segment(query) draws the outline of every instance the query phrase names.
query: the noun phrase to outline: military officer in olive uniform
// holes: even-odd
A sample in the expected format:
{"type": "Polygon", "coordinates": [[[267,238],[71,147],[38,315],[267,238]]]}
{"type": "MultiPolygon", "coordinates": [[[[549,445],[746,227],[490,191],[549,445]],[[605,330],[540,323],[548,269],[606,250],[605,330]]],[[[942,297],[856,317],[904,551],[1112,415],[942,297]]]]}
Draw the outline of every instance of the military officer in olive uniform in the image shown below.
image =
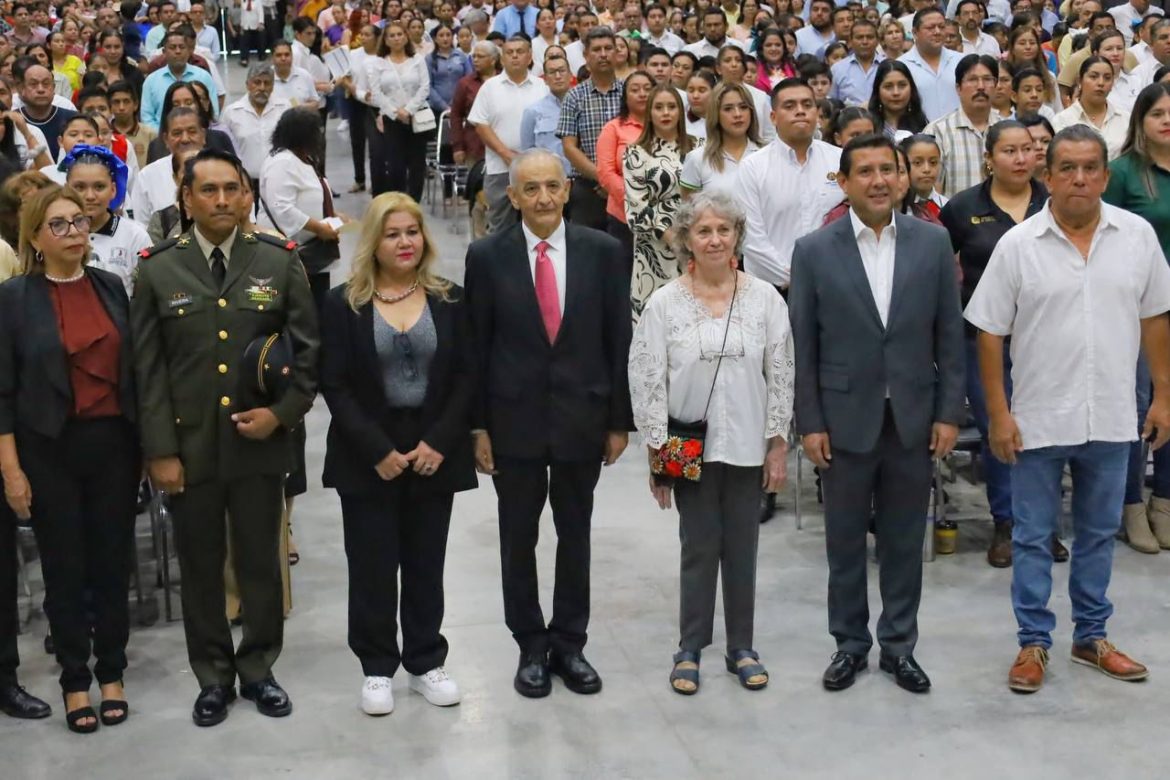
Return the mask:
{"type": "Polygon", "coordinates": [[[169,494],[183,584],[182,601],[190,665],[201,687],[192,715],[197,725],[210,726],[225,720],[239,677],[241,697],[255,701],[262,714],[277,717],[291,713],[291,701],[270,673],[283,643],[282,589],[278,555],[284,476],[291,467],[291,429],[302,421],[315,396],[318,343],[316,311],[307,278],[293,243],[238,229],[239,201],[244,197],[240,163],[234,156],[206,148],[186,163],[179,193],[194,229],[143,252],[131,306],[143,444],[152,483],[169,494]],[[247,397],[257,366],[247,366],[243,353],[251,341],[284,331],[291,346],[291,380],[281,396],[268,404],[247,397]],[[236,650],[224,611],[225,514],[231,514],[230,530],[243,608],[243,640],[236,650]]]}

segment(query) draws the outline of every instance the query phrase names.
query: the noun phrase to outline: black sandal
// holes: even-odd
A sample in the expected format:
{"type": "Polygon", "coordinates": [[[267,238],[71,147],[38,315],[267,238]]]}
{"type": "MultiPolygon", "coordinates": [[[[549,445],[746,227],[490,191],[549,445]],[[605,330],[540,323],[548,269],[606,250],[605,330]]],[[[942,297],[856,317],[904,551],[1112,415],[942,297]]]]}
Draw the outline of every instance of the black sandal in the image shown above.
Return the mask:
{"type": "Polygon", "coordinates": [[[116,726],[126,721],[129,714],[129,710],[128,703],[124,700],[103,700],[100,705],[100,719],[103,726],[116,726]],[[121,715],[111,715],[110,712],[121,710],[121,715]]]}
{"type": "Polygon", "coordinates": [[[67,697],[63,694],[63,704],[66,708],[65,717],[69,730],[75,733],[84,734],[94,733],[98,728],[98,715],[95,711],[92,706],[81,707],[72,711],[68,711],[67,706],[67,697]],[[79,722],[86,719],[92,719],[92,723],[84,725],[79,722]]]}
{"type": "Polygon", "coordinates": [[[693,663],[698,667],[700,660],[700,652],[681,650],[673,656],[674,667],[669,678],[672,690],[681,695],[693,695],[698,692],[700,682],[699,669],[679,669],[679,663],[693,663]],[[675,685],[676,681],[685,681],[693,684],[695,688],[689,689],[680,688],[675,685]]]}
{"type": "Polygon", "coordinates": [[[758,662],[760,657],[756,651],[750,650],[735,650],[725,657],[726,667],[729,672],[737,675],[742,686],[749,690],[760,690],[768,684],[768,674],[764,666],[758,662]],[[761,675],[765,678],[763,682],[750,682],[750,678],[761,675]],[[750,659],[756,662],[740,666],[738,662],[744,659],[750,659]]]}

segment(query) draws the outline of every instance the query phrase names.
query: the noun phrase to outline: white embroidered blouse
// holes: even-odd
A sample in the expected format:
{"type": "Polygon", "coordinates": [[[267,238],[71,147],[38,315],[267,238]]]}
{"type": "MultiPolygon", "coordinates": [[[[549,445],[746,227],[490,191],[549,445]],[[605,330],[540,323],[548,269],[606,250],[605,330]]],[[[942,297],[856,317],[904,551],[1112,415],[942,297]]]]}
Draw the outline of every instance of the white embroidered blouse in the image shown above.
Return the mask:
{"type": "Polygon", "coordinates": [[[629,355],[629,381],[635,424],[649,446],[657,447],[666,442],[668,417],[683,422],[701,421],[715,379],[709,410],[704,460],[738,466],[758,466],[764,463],[768,438],[788,435],[793,411],[794,389],[794,353],[786,304],[774,287],[759,279],[741,273],[725,347],[723,343],[728,314],[716,320],[679,279],[666,284],[652,295],[637,325],[629,355]],[[723,361],[716,377],[716,363],[722,351],[723,361]]]}

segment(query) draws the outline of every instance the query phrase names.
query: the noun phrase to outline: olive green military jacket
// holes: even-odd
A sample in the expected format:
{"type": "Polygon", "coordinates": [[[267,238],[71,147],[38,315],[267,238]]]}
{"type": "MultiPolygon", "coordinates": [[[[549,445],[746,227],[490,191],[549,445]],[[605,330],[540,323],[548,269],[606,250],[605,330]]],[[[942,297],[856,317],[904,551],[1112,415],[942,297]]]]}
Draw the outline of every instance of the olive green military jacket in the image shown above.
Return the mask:
{"type": "Polygon", "coordinates": [[[282,475],[291,471],[291,429],[300,424],[316,395],[319,340],[316,310],[309,283],[294,244],[260,234],[237,232],[231,249],[223,291],[216,290],[208,260],[190,232],[141,252],[131,312],[142,441],[146,459],[180,456],[187,485],[263,474],[282,475]],[[241,396],[245,384],[242,369],[245,347],[254,339],[283,331],[289,335],[293,353],[291,386],[270,408],[282,424],[272,436],[260,442],[239,435],[230,415],[248,409],[241,396]]]}

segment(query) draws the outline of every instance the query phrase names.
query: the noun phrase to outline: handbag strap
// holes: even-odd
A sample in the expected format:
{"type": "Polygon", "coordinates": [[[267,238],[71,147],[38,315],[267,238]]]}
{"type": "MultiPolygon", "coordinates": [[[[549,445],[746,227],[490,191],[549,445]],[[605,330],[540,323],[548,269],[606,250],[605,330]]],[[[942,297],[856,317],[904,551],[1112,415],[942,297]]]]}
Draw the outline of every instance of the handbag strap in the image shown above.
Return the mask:
{"type": "Polygon", "coordinates": [[[732,297],[726,314],[727,318],[725,329],[724,336],[712,381],[711,387],[702,418],[705,422],[712,399],[719,371],[724,355],[730,327],[738,286],[738,271],[736,271],[732,297]]]}

